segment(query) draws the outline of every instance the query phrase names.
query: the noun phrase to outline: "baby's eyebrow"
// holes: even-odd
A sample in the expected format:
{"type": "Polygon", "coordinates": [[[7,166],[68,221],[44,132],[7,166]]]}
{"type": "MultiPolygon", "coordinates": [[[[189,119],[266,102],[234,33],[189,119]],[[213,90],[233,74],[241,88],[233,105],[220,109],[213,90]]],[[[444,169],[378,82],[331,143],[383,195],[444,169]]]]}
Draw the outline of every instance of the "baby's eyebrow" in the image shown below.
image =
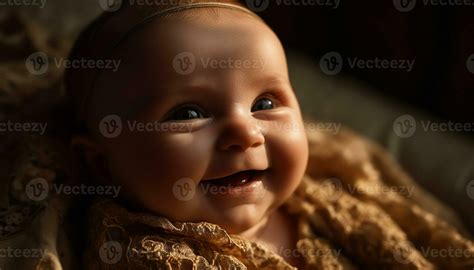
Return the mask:
{"type": "Polygon", "coordinates": [[[185,85],[183,86],[172,87],[160,88],[156,89],[156,93],[153,94],[153,97],[155,97],[163,99],[168,98],[175,96],[179,96],[193,94],[216,94],[219,92],[219,88],[217,87],[212,86],[208,85],[185,85]]]}
{"type": "Polygon", "coordinates": [[[162,85],[158,87],[146,87],[146,90],[141,89],[137,89],[137,87],[128,88],[129,96],[124,96],[132,99],[129,100],[133,100],[134,108],[129,112],[135,113],[139,111],[148,105],[151,104],[163,103],[170,99],[181,96],[189,96],[197,94],[216,95],[219,89],[212,90],[211,87],[202,85],[174,86],[164,86],[162,85]]]}
{"type": "Polygon", "coordinates": [[[271,74],[266,76],[260,80],[261,87],[266,87],[271,88],[275,87],[276,88],[283,88],[290,87],[291,89],[291,84],[289,79],[288,76],[283,75],[279,74],[271,74]]]}
{"type": "MultiPolygon", "coordinates": [[[[279,87],[283,86],[290,85],[289,79],[282,76],[270,75],[256,79],[249,84],[253,87],[247,88],[242,88],[244,89],[261,90],[267,88],[279,87]]],[[[165,91],[173,93],[177,95],[182,94],[194,93],[211,94],[219,94],[223,89],[218,85],[205,85],[207,84],[199,85],[187,85],[180,87],[178,91],[176,89],[165,91]]]]}

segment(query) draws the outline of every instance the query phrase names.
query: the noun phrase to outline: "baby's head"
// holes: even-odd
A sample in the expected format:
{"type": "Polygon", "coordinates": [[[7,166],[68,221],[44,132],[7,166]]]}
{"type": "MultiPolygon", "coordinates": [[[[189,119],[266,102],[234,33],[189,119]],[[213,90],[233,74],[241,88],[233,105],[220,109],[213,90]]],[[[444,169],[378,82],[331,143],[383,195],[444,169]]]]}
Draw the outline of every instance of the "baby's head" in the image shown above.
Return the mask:
{"type": "Polygon", "coordinates": [[[75,103],[79,121],[85,128],[71,140],[83,150],[89,170],[98,181],[122,186],[122,196],[134,204],[175,221],[205,221],[217,224],[232,233],[242,233],[258,224],[289,197],[299,184],[306,168],[308,156],[308,147],[298,103],[290,83],[284,51],[279,39],[265,23],[245,8],[226,4],[203,6],[205,1],[194,1],[202,4],[182,4],[188,8],[177,10],[176,5],[158,6],[124,6],[116,13],[104,15],[83,32],[71,54],[72,59],[115,59],[121,61],[118,69],[88,70],[69,69],[66,75],[67,90],[75,103]],[[107,121],[115,116],[121,117],[122,126],[120,134],[109,136],[100,131],[115,123],[107,121]],[[173,7],[165,15],[156,13],[173,7]],[[217,178],[224,178],[219,181],[209,181],[217,178]]]}

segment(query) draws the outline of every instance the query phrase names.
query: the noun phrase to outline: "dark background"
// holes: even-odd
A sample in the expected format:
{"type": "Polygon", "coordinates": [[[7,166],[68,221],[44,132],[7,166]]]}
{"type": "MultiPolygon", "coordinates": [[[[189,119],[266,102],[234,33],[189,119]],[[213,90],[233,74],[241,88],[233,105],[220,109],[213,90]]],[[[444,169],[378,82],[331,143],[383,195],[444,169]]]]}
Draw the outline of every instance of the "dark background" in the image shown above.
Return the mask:
{"type": "Polygon", "coordinates": [[[299,49],[311,56],[314,63],[318,64],[319,58],[329,51],[338,51],[343,57],[356,57],[362,59],[372,59],[376,57],[383,59],[415,59],[414,69],[409,73],[404,70],[384,69],[351,69],[347,64],[343,66],[342,74],[355,77],[372,85],[375,90],[406,103],[413,105],[438,117],[457,122],[472,122],[474,115],[474,74],[470,73],[466,67],[466,60],[474,51],[474,6],[425,6],[423,2],[418,0],[414,9],[408,12],[401,12],[394,7],[393,1],[341,1],[337,9],[325,6],[308,6],[280,5],[272,1],[267,9],[259,13],[275,31],[285,45],[291,48],[299,49]]]}

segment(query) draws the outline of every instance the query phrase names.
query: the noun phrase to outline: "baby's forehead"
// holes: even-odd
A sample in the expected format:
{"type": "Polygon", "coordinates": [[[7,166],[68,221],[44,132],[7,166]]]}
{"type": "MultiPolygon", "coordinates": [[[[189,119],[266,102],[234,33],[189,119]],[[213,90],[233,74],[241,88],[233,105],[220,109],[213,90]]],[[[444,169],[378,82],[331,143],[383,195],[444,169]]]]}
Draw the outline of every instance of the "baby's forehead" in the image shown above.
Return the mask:
{"type": "MultiPolygon", "coordinates": [[[[175,61],[182,61],[184,65],[191,60],[197,63],[197,70],[205,65],[208,71],[218,72],[223,70],[212,67],[221,64],[215,62],[227,59],[238,64],[232,66],[248,66],[250,62],[274,60],[284,57],[283,49],[279,40],[269,27],[262,22],[247,14],[233,10],[219,9],[212,11],[205,9],[188,10],[185,16],[176,17],[172,16],[151,22],[134,33],[114,51],[114,57],[120,60],[122,64],[120,68],[126,70],[125,76],[132,78],[142,75],[157,76],[164,80],[175,74],[176,70],[175,61]]],[[[187,76],[182,79],[186,79],[192,76],[187,76]]]]}
{"type": "MultiPolygon", "coordinates": [[[[210,52],[216,54],[215,48],[222,49],[228,48],[232,51],[247,45],[247,51],[258,46],[281,46],[279,40],[269,27],[260,21],[246,14],[242,16],[238,11],[230,10],[219,10],[218,14],[210,13],[207,9],[187,11],[193,16],[187,16],[184,20],[180,18],[167,18],[163,20],[158,20],[147,25],[140,30],[124,45],[125,51],[144,54],[148,57],[150,53],[159,54],[161,52],[175,52],[195,50],[195,53],[205,54],[210,52]]],[[[145,56],[145,60],[150,59],[145,56]]]]}
{"type": "Polygon", "coordinates": [[[260,73],[269,72],[286,74],[287,68],[283,47],[274,33],[264,25],[256,26],[249,22],[229,23],[209,22],[195,23],[161,23],[151,24],[138,35],[128,41],[129,46],[124,45],[124,51],[129,57],[126,76],[139,79],[146,78],[161,82],[160,84],[172,87],[171,83],[188,83],[192,84],[199,81],[199,77],[213,77],[221,75],[251,72],[252,76],[260,73]]]}
{"type": "Polygon", "coordinates": [[[184,65],[194,63],[197,71],[201,70],[210,73],[220,73],[228,71],[227,66],[218,68],[229,63],[229,68],[249,67],[256,62],[278,62],[279,66],[286,68],[283,48],[275,34],[263,23],[250,16],[235,21],[224,19],[230,14],[238,19],[240,12],[231,10],[219,10],[218,15],[205,10],[192,10],[194,18],[188,17],[184,20],[172,18],[151,22],[125,41],[116,52],[117,57],[123,60],[122,68],[126,70],[125,76],[132,78],[142,75],[162,80],[166,82],[168,78],[179,76],[183,81],[191,78],[196,72],[188,74],[176,74],[177,64],[184,65]],[[198,16],[204,16],[204,19],[198,16]]]}

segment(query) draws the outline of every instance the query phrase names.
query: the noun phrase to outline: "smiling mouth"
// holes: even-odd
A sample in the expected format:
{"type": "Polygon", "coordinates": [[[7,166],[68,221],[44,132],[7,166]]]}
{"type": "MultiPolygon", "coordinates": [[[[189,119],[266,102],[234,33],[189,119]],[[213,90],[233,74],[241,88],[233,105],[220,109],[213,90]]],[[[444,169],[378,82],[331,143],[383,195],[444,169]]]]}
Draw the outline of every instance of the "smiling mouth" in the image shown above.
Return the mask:
{"type": "Polygon", "coordinates": [[[238,187],[247,185],[256,181],[261,180],[262,176],[268,169],[266,170],[248,170],[239,172],[222,178],[204,180],[200,183],[207,185],[216,186],[225,186],[238,187]]]}

